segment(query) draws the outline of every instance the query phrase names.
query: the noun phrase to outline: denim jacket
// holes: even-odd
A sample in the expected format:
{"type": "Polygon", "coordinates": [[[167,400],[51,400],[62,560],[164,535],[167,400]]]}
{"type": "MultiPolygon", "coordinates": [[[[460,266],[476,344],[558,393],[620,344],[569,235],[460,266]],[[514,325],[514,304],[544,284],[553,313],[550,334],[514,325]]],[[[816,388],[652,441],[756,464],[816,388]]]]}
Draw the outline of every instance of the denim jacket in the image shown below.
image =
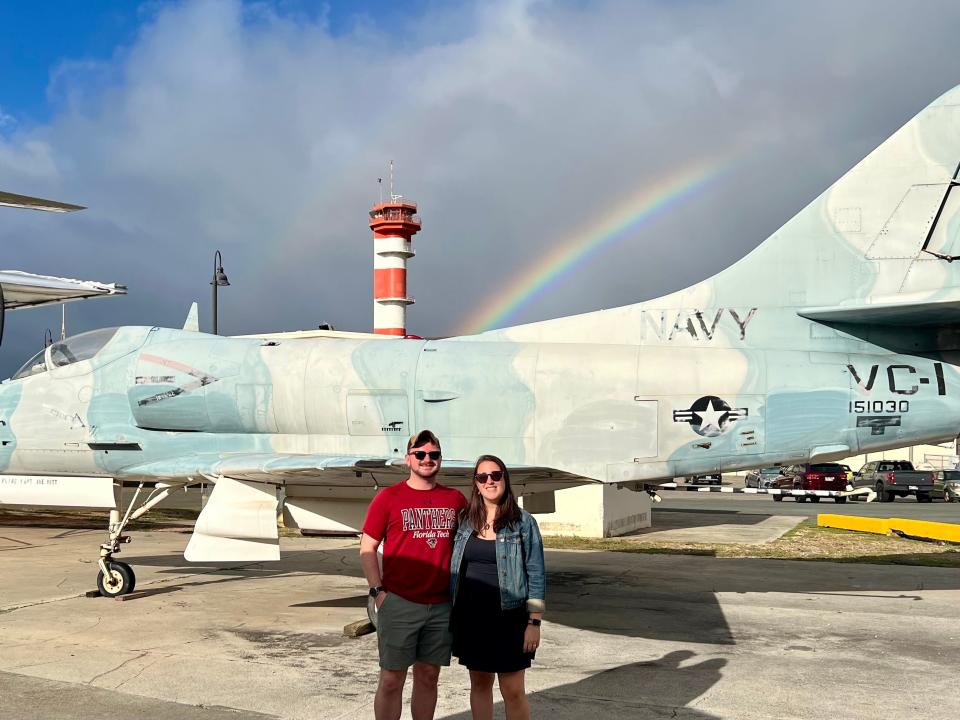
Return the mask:
{"type": "MultiPolygon", "coordinates": [[[[536,520],[526,510],[521,510],[522,516],[520,522],[502,529],[496,533],[496,554],[497,568],[500,581],[501,609],[508,610],[525,606],[528,612],[545,612],[545,567],[542,540],[536,520]]],[[[452,601],[456,603],[457,592],[464,551],[468,540],[475,531],[466,517],[462,517],[455,536],[451,567],[450,589],[452,601]]]]}

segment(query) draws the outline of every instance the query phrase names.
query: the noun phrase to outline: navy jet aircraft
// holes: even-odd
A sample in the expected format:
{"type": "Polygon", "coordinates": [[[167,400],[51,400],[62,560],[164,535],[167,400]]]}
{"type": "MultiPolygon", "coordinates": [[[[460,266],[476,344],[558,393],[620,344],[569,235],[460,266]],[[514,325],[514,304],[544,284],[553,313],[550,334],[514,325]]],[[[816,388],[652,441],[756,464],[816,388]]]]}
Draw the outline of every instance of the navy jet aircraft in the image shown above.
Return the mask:
{"type": "Polygon", "coordinates": [[[125,525],[180,488],[209,480],[216,484],[184,553],[188,561],[263,560],[279,558],[276,517],[281,508],[287,525],[307,529],[359,529],[365,506],[379,489],[404,478],[405,440],[414,429],[430,428],[442,439],[447,482],[467,488],[473,457],[494,452],[511,464],[519,492],[539,494],[580,483],[623,483],[635,488],[672,477],[829,459],[955,437],[960,426],[960,260],[960,86],[936,100],[743,259],[711,278],[665,297],[619,308],[441,340],[324,337],[311,339],[231,338],[157,327],[123,327],[86,333],[51,345],[0,387],[0,502],[111,508],[108,539],[101,548],[99,588],[105,596],[130,592],[136,579],[130,566],[116,560],[125,525]],[[114,493],[122,483],[138,489],[121,516],[114,493]]]}

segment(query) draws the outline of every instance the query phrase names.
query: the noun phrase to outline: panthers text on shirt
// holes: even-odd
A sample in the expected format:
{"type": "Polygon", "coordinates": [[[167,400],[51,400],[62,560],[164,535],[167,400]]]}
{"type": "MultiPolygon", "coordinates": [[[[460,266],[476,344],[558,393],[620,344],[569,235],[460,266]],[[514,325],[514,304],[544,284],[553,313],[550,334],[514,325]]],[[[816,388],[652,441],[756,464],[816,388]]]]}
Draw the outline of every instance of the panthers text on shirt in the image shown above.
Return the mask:
{"type": "Polygon", "coordinates": [[[452,508],[443,508],[428,507],[424,508],[401,508],[402,531],[444,530],[452,530],[456,524],[456,511],[452,508]]]}

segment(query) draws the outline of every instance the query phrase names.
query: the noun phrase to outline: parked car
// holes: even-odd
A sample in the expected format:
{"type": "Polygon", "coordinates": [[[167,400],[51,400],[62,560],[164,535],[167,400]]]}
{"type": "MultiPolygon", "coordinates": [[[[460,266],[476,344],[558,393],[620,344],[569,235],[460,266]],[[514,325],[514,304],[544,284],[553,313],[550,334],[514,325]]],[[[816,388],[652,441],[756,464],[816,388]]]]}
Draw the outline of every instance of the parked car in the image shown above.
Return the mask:
{"type": "Polygon", "coordinates": [[[775,479],[781,475],[781,466],[774,466],[751,471],[745,476],[745,487],[762,488],[769,488],[775,479]]]}
{"type": "MultiPolygon", "coordinates": [[[[772,487],[788,490],[829,491],[842,491],[846,489],[847,483],[846,471],[843,465],[835,463],[809,463],[789,466],[783,468],[780,476],[774,479],[772,487]]],[[[793,495],[797,502],[805,502],[808,498],[812,502],[820,502],[821,496],[815,495],[793,495]]],[[[846,503],[847,497],[833,496],[833,500],[839,504],[846,503]]],[[[782,501],[784,495],[773,495],[773,501],[782,501]]]]}
{"type": "Polygon", "coordinates": [[[934,473],[934,484],[932,496],[937,497],[942,497],[945,502],[960,502],[960,470],[939,470],[934,473]]]}
{"type": "Polygon", "coordinates": [[[897,497],[915,496],[918,502],[931,502],[934,485],[934,471],[917,471],[909,461],[897,461],[883,460],[867,462],[854,476],[854,487],[867,487],[875,489],[879,502],[892,502],[897,497]]]}
{"type": "Polygon", "coordinates": [[[722,485],[722,477],[720,472],[708,474],[702,475],[689,476],[685,478],[685,483],[688,484],[722,485]]]}

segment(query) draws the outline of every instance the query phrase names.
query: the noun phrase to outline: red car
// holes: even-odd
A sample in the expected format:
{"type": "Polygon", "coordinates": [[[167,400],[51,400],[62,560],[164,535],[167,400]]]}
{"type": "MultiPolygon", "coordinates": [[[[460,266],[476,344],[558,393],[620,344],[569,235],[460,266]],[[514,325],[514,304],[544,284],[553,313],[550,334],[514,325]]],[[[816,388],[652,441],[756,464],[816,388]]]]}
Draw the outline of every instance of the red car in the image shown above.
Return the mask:
{"type": "MultiPolygon", "coordinates": [[[[780,476],[773,481],[770,487],[788,490],[835,491],[842,491],[846,489],[848,481],[847,474],[844,466],[836,463],[809,463],[789,466],[783,468],[780,476]]],[[[796,502],[804,502],[808,498],[813,502],[819,502],[822,497],[815,495],[795,495],[796,502]]],[[[845,503],[847,498],[836,496],[832,498],[838,504],[845,503]]],[[[773,495],[774,501],[781,501],[784,496],[780,495],[773,495]]]]}

